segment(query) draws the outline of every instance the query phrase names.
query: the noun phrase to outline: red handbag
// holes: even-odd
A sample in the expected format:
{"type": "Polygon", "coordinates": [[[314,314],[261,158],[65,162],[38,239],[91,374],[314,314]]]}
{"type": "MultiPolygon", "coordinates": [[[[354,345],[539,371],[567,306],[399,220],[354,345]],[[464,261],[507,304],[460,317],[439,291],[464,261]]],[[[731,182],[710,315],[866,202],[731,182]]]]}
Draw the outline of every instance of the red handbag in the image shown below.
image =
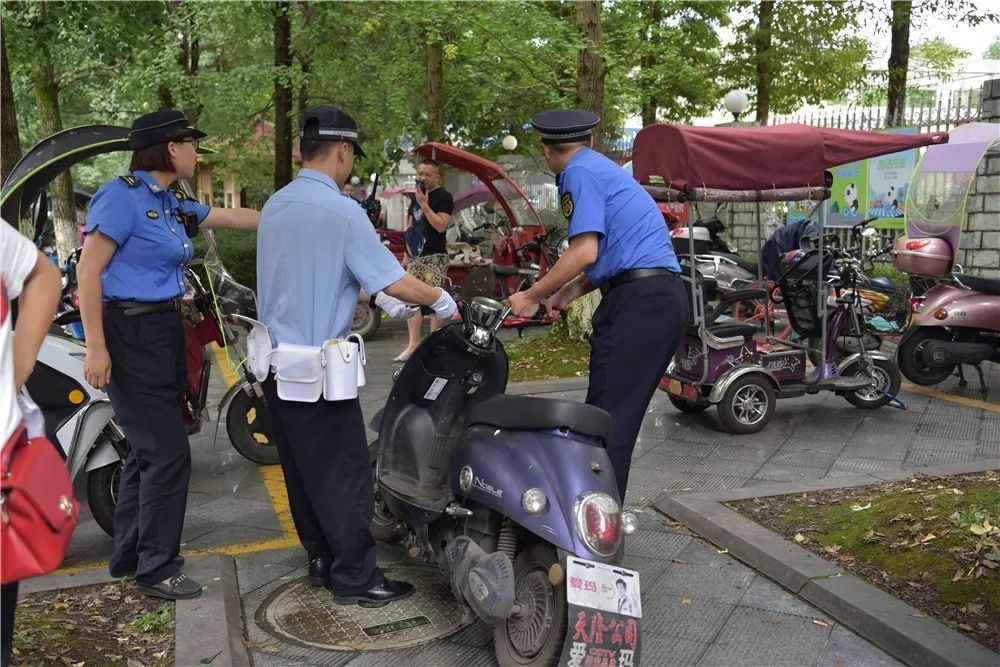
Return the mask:
{"type": "Polygon", "coordinates": [[[67,468],[53,445],[45,437],[29,438],[22,423],[3,449],[0,462],[0,583],[6,584],[53,571],[61,565],[80,511],[74,495],[67,468]]]}

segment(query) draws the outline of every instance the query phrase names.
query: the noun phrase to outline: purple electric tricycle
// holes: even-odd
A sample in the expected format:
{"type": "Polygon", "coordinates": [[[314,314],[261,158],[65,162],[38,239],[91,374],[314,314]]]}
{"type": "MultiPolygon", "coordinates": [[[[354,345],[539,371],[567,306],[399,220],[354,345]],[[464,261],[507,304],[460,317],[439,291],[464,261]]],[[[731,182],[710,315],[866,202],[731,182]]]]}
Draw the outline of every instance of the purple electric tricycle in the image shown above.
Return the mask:
{"type": "MultiPolygon", "coordinates": [[[[861,331],[863,301],[857,288],[861,268],[857,261],[836,247],[836,235],[824,233],[827,209],[819,205],[819,239],[809,247],[788,253],[782,262],[781,277],[769,290],[744,290],[726,295],[710,310],[692,261],[681,260],[690,267],[692,319],[660,386],[679,410],[696,414],[716,404],[722,424],[729,432],[746,434],[761,431],[773,417],[776,399],[833,391],[859,408],[873,409],[886,405],[905,407],[896,397],[901,383],[899,370],[892,358],[858,345],[860,352],[838,359],[837,339],[861,331]],[[765,317],[763,332],[754,323],[722,318],[736,303],[769,300],[783,307],[801,343],[771,337],[769,317],[765,317]]],[[[832,177],[826,169],[861,159],[947,141],[947,134],[895,135],[794,125],[740,128],[687,127],[663,124],[648,126],[638,133],[634,146],[633,174],[658,201],[757,202],[758,247],[762,241],[759,202],[828,200],[832,177]]]]}

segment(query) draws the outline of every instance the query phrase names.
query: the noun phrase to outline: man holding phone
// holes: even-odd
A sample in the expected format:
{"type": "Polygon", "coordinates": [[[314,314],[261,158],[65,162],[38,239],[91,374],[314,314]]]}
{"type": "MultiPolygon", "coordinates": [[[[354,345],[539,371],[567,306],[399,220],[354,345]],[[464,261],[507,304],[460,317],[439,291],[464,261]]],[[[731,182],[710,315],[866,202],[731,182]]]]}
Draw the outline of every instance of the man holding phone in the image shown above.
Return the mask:
{"type": "MultiPolygon", "coordinates": [[[[418,164],[416,176],[416,190],[407,214],[406,268],[408,273],[432,287],[441,287],[447,274],[448,262],[446,243],[446,232],[454,206],[453,195],[440,185],[440,164],[433,159],[425,158],[418,164]]],[[[405,362],[417,348],[421,339],[422,316],[418,313],[408,320],[408,344],[406,349],[395,358],[395,362],[405,362]]],[[[432,332],[442,325],[443,321],[432,317],[430,327],[432,332]]]]}

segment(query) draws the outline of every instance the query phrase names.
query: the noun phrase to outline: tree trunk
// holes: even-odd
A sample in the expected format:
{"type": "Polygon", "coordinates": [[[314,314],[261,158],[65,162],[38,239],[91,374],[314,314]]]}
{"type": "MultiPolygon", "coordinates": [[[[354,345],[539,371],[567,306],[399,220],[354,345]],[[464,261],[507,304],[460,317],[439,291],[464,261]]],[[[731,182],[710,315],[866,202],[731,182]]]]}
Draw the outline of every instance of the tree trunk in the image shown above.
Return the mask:
{"type": "Polygon", "coordinates": [[[157,89],[157,95],[160,110],[174,109],[174,103],[172,93],[169,87],[166,83],[161,83],[157,89]]]}
{"type": "Polygon", "coordinates": [[[274,37],[275,55],[274,59],[275,73],[275,163],[274,181],[275,190],[282,188],[292,180],[292,144],[291,125],[292,97],[293,92],[291,82],[292,56],[290,47],[291,39],[291,23],[289,15],[289,6],[287,0],[276,3],[275,12],[274,37]]]}
{"type": "MultiPolygon", "coordinates": [[[[302,81],[298,89],[297,109],[300,119],[309,106],[309,89],[310,79],[313,69],[313,54],[305,46],[303,50],[297,51],[295,55],[299,62],[302,76],[302,81]]],[[[316,20],[317,14],[315,7],[309,2],[305,0],[299,0],[298,5],[304,16],[304,27],[308,34],[316,20]]]]}
{"type": "MultiPolygon", "coordinates": [[[[601,116],[602,120],[594,130],[594,148],[599,151],[603,149],[606,143],[604,116],[604,86],[605,72],[603,60],[600,51],[602,45],[601,26],[601,0],[582,0],[575,4],[575,17],[576,25],[585,39],[586,46],[578,52],[577,107],[589,110],[601,116]]],[[[592,316],[600,301],[600,292],[596,290],[571,303],[567,316],[567,323],[564,333],[573,339],[587,340],[592,330],[592,316]]]]}
{"type": "Polygon", "coordinates": [[[891,48],[888,67],[887,111],[886,115],[887,127],[895,127],[903,124],[906,98],[906,88],[909,54],[909,35],[912,5],[911,1],[896,1],[892,3],[891,48]]]}
{"type": "MultiPolygon", "coordinates": [[[[653,42],[662,18],[662,7],[660,2],[655,0],[643,3],[646,16],[646,32],[645,39],[649,42],[647,53],[640,60],[640,68],[643,73],[649,72],[656,66],[657,62],[655,51],[656,46],[653,42]]],[[[652,92],[652,88],[647,86],[648,94],[642,101],[641,108],[641,116],[643,127],[657,123],[656,117],[658,105],[657,96],[652,92]]]]}
{"type": "Polygon", "coordinates": [[[19,134],[16,115],[16,111],[5,41],[4,33],[0,31],[0,68],[2,72],[0,83],[0,183],[5,183],[11,171],[21,157],[19,134]]]}
{"type": "MultiPolygon", "coordinates": [[[[38,43],[32,75],[36,96],[37,106],[43,134],[48,136],[63,130],[58,96],[59,90],[54,67],[48,47],[43,41],[38,43]]],[[[79,237],[76,224],[76,216],[71,175],[68,169],[49,184],[50,201],[53,216],[57,255],[60,263],[64,263],[71,251],[79,245],[79,237]]]]}
{"type": "Polygon", "coordinates": [[[767,125],[769,116],[772,92],[774,66],[772,49],[772,31],[774,11],[774,0],[763,0],[758,6],[758,24],[756,33],[754,37],[756,72],[756,121],[761,125],[767,125]]]}
{"type": "Polygon", "coordinates": [[[600,151],[606,146],[604,116],[604,90],[605,70],[602,56],[600,51],[602,46],[601,23],[601,0],[581,0],[575,4],[575,17],[576,25],[584,37],[586,46],[578,52],[577,104],[579,108],[589,110],[600,116],[602,120],[594,130],[594,149],[600,151]]]}
{"type": "Polygon", "coordinates": [[[444,136],[444,83],[443,60],[443,45],[439,42],[429,43],[426,46],[427,106],[427,138],[431,141],[441,141],[444,136]]]}

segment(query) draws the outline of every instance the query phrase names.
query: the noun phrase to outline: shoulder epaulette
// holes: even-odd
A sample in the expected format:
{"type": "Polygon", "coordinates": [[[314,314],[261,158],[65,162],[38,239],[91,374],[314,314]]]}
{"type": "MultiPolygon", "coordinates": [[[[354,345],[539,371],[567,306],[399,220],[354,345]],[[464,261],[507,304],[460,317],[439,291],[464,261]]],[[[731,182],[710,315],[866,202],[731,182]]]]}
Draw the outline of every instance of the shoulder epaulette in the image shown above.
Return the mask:
{"type": "Polygon", "coordinates": [[[172,191],[178,201],[183,201],[189,198],[182,188],[178,187],[173,189],[172,191]]]}
{"type": "Polygon", "coordinates": [[[120,176],[119,175],[119,179],[126,183],[130,188],[135,188],[140,186],[142,182],[139,178],[131,174],[128,174],[120,176]]]}

